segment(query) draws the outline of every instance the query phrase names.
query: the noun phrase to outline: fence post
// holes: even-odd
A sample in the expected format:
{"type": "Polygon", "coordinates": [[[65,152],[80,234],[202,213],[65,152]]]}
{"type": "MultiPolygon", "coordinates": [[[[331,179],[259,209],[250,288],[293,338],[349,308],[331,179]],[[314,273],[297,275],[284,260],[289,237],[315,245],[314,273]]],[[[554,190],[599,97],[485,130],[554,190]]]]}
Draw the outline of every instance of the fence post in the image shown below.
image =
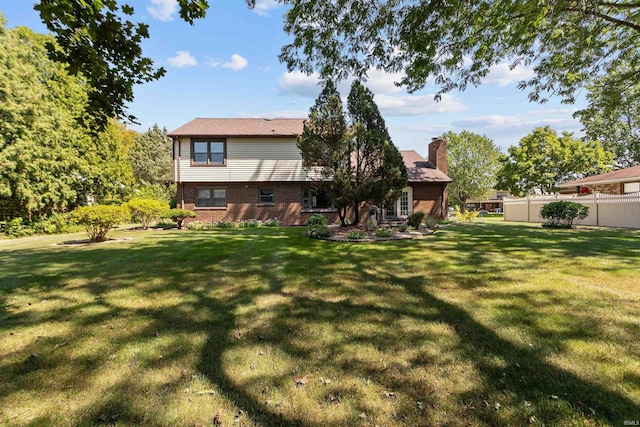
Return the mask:
{"type": "Polygon", "coordinates": [[[530,222],[530,195],[528,195],[527,198],[527,222],[530,222]]]}
{"type": "Polygon", "coordinates": [[[599,226],[599,207],[598,194],[599,193],[595,192],[592,194],[594,195],[594,199],[596,214],[596,226],[599,226]]]}

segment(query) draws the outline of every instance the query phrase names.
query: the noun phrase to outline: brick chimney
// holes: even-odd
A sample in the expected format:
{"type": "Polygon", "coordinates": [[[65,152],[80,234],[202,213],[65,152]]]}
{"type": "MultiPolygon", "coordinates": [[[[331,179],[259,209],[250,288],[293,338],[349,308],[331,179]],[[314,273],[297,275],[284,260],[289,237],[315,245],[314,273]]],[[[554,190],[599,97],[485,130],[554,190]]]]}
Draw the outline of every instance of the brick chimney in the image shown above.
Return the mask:
{"type": "Polygon", "coordinates": [[[445,174],[447,174],[448,165],[447,160],[447,141],[443,139],[439,138],[432,138],[432,140],[428,147],[429,147],[428,156],[428,160],[435,168],[440,170],[445,174]]]}

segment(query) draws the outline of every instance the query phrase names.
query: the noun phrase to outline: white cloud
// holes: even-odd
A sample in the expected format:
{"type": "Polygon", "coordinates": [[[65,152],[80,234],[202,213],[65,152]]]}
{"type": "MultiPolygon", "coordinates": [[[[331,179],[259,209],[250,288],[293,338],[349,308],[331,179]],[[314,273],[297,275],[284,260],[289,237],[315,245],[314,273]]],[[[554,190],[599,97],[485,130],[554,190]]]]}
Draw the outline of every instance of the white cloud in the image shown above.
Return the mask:
{"type": "Polygon", "coordinates": [[[172,66],[180,68],[197,65],[196,59],[187,51],[177,51],[176,56],[168,59],[168,63],[172,66]]]}
{"type": "Polygon", "coordinates": [[[237,54],[233,54],[231,57],[231,61],[222,64],[221,67],[230,69],[236,71],[242,70],[243,68],[247,67],[248,63],[247,59],[237,54]]]}
{"type": "Polygon", "coordinates": [[[507,86],[507,85],[529,79],[534,75],[533,69],[520,65],[511,70],[509,63],[504,62],[496,64],[490,67],[490,72],[483,80],[483,84],[494,85],[502,87],[507,86]]]}
{"type": "Polygon", "coordinates": [[[315,73],[310,75],[307,75],[301,72],[286,72],[281,75],[278,81],[278,88],[282,95],[309,97],[314,98],[320,93],[321,89],[318,84],[320,80],[319,75],[315,73]]]}
{"type": "Polygon", "coordinates": [[[569,114],[563,117],[559,116],[553,111],[547,112],[531,112],[515,115],[494,115],[480,116],[454,121],[452,124],[457,127],[477,131],[489,132],[493,134],[505,134],[524,131],[528,133],[537,127],[543,127],[548,125],[556,131],[576,131],[580,130],[580,123],[574,119],[569,114]]]}
{"type": "MultiPolygon", "coordinates": [[[[395,82],[398,82],[402,79],[403,75],[398,73],[390,74],[383,71],[372,69],[367,73],[368,77],[366,82],[362,84],[376,94],[390,94],[399,92],[403,90],[402,88],[395,85],[395,82]]],[[[349,80],[349,87],[353,81],[349,80]]]]}
{"type": "Polygon", "coordinates": [[[147,6],[147,11],[155,18],[161,21],[171,21],[175,18],[172,17],[177,10],[178,5],[177,0],[150,0],[150,5],[147,6]]]}
{"type": "Polygon", "coordinates": [[[440,101],[434,101],[434,95],[426,95],[422,96],[412,95],[405,95],[401,96],[395,95],[376,95],[374,99],[380,110],[383,116],[411,116],[438,113],[458,112],[466,110],[467,106],[450,94],[443,94],[440,101]]]}
{"type": "Polygon", "coordinates": [[[281,7],[280,6],[277,0],[257,0],[253,11],[258,14],[262,16],[268,16],[271,10],[281,7]]]}
{"type": "Polygon", "coordinates": [[[212,68],[216,68],[216,67],[220,66],[220,62],[214,59],[208,59],[207,64],[208,67],[212,68]]]}

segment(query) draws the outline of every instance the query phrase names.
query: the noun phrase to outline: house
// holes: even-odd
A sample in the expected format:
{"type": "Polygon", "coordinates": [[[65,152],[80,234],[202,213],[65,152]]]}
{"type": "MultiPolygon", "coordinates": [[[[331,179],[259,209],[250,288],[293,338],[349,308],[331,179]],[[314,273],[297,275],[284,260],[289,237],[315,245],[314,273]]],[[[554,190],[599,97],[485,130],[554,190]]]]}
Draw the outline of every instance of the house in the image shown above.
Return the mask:
{"type": "Polygon", "coordinates": [[[483,199],[472,199],[467,201],[466,205],[468,209],[477,210],[485,210],[491,212],[503,212],[503,199],[511,197],[511,193],[508,191],[500,190],[496,190],[487,197],[483,199]]]}
{"type": "MultiPolygon", "coordinates": [[[[338,216],[329,199],[313,188],[310,172],[303,167],[301,154],[296,144],[296,139],[303,129],[304,119],[214,118],[197,118],[167,134],[173,139],[173,171],[177,189],[177,207],[194,210],[199,221],[209,221],[259,219],[263,220],[276,218],[285,225],[303,225],[313,213],[322,213],[331,222],[337,221],[338,216]]],[[[447,184],[452,181],[447,177],[446,140],[434,139],[429,146],[429,162],[414,151],[401,151],[409,172],[409,183],[396,203],[385,207],[383,214],[386,218],[405,217],[417,210],[442,218],[447,215],[447,184]]]]}
{"type": "Polygon", "coordinates": [[[561,192],[570,191],[579,195],[595,193],[618,195],[634,193],[640,192],[640,165],[611,172],[580,179],[564,183],[559,185],[561,192]]]}

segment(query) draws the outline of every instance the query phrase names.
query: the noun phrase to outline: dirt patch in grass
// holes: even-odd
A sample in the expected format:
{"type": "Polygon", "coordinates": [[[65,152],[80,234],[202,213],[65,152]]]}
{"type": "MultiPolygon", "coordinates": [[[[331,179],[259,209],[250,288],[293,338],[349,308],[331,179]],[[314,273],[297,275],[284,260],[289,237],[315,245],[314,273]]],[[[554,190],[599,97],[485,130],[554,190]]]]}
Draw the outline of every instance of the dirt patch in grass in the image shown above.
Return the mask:
{"type": "Polygon", "coordinates": [[[84,239],[70,240],[61,242],[54,244],[54,246],[77,245],[96,245],[112,243],[133,240],[133,238],[129,237],[122,237],[118,238],[110,238],[103,241],[96,242],[89,239],[84,239]]]}
{"type": "Polygon", "coordinates": [[[396,229],[392,229],[393,234],[390,236],[380,236],[376,234],[376,231],[366,231],[358,227],[350,227],[330,226],[329,228],[332,232],[331,236],[323,239],[324,240],[336,241],[363,242],[370,242],[396,240],[406,240],[415,239],[434,234],[435,231],[425,228],[401,231],[396,229]],[[362,238],[353,238],[348,235],[354,231],[358,231],[362,233],[362,238]]]}

